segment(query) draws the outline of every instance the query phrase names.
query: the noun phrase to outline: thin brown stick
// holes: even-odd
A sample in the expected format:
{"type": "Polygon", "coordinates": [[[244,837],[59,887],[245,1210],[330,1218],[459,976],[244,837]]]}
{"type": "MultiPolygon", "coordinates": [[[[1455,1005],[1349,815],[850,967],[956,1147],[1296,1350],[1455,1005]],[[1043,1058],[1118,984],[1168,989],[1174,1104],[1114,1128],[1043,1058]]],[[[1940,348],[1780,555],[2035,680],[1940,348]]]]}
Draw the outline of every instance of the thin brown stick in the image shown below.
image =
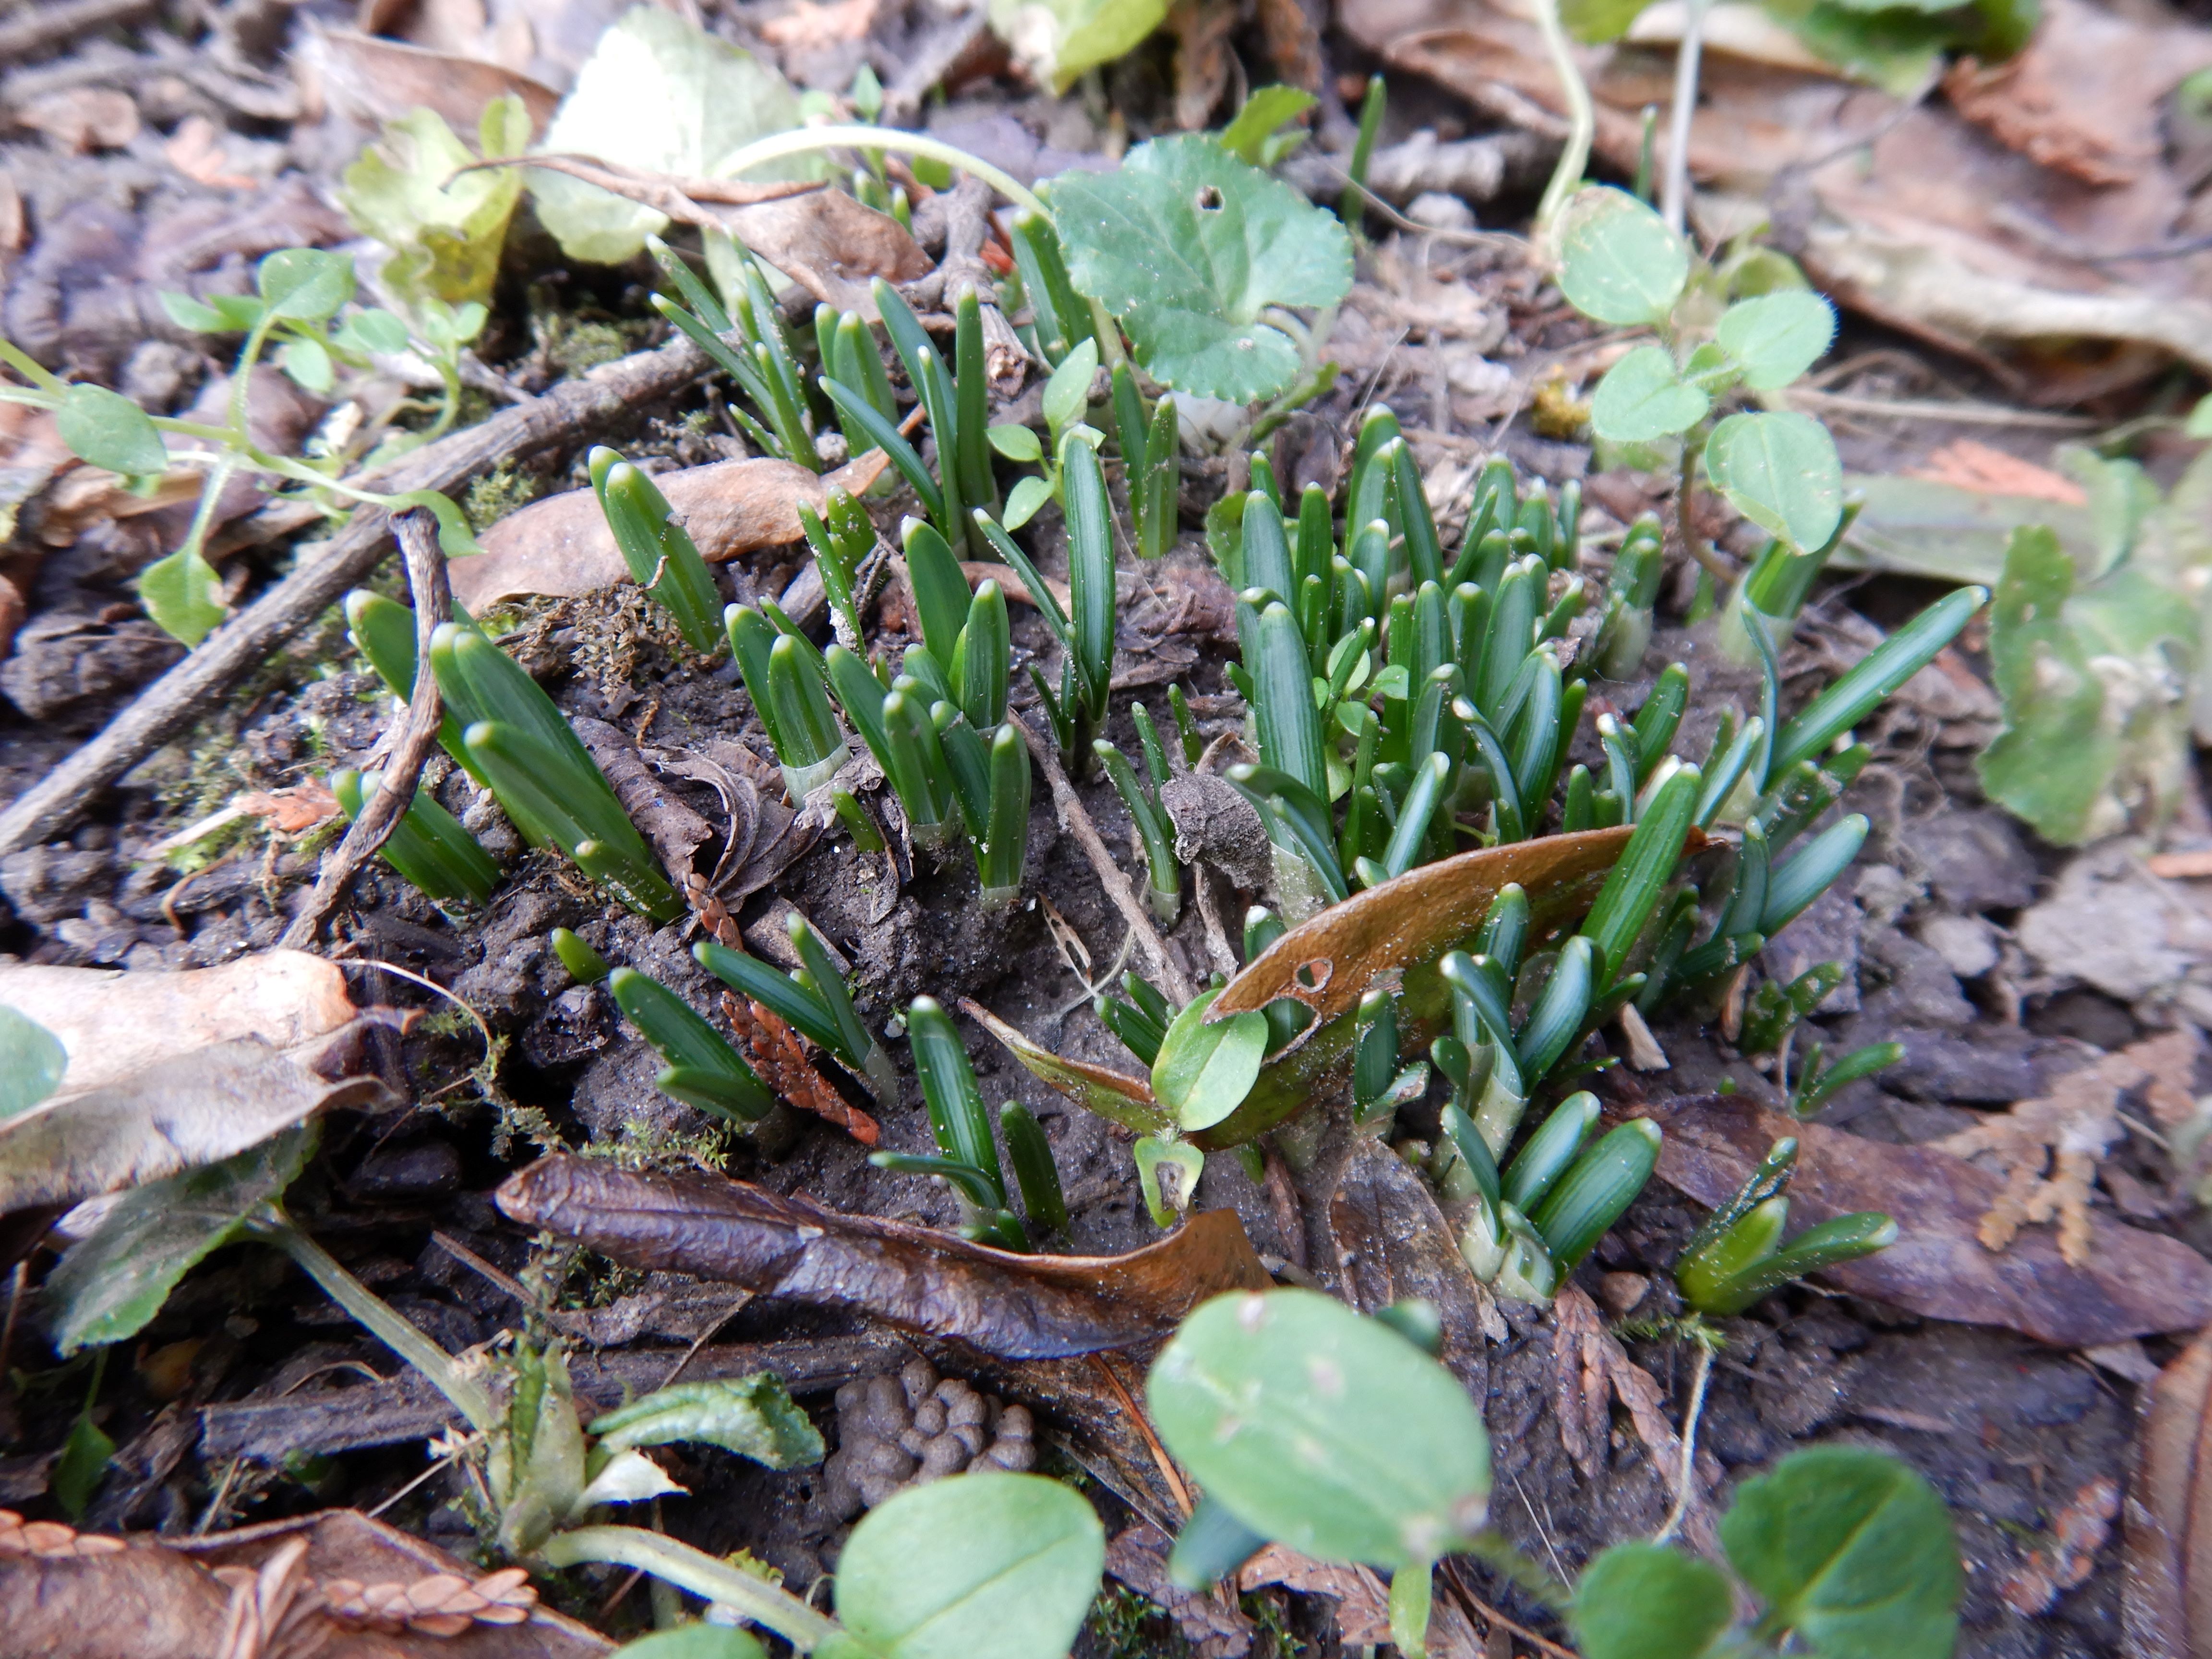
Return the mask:
{"type": "Polygon", "coordinates": [[[344,897],[361,869],[390,836],[414,799],[422,769],[438,738],[443,704],[430,665],[433,632],[452,615],[452,599],[445,556],[438,539],[435,519],[428,510],[414,507],[392,521],[404,552],[416,613],[417,669],[400,731],[375,791],[337,848],[325,859],[313,889],[280,940],[284,948],[301,949],[313,943],[325,919],[344,897]]]}
{"type": "Polygon", "coordinates": [[[1692,508],[1696,460],[1700,450],[1686,442],[1683,447],[1675,505],[1678,536],[1686,551],[1724,587],[1734,583],[1735,572],[1696,534],[1692,508]]]}
{"type": "Polygon", "coordinates": [[[1581,1659],[1574,1650],[1553,1642],[1508,1617],[1477,1595],[1468,1583],[1458,1563],[1448,1558],[1443,1564],[1448,1583],[1464,1603],[1467,1611],[1492,1626],[1499,1627],[1554,1659],[1581,1659]]]}
{"type": "Polygon", "coordinates": [[[1075,836],[1110,900],[1121,912],[1161,979],[1162,988],[1178,1006],[1188,1003],[1196,994],[1187,976],[1170,957],[1149,915],[1111,854],[1052,750],[1022,722],[1015,719],[1014,723],[1048,780],[1060,823],[1075,836]]]}
{"type": "Polygon", "coordinates": [[[1187,1521],[1195,1506],[1176,1467],[1144,1413],[1103,1352],[1093,1352],[1089,1358],[1110,1387],[1146,1442],[1165,1483],[1187,1521]]]}
{"type": "MultiPolygon", "coordinates": [[[[386,514],[382,508],[362,507],[324,547],[153,684],[112,723],[0,814],[0,855],[51,839],[75,824],[115,780],[183,731],[278,647],[314,621],[376,568],[390,547],[386,514]]],[[[420,489],[450,489],[505,459],[520,458],[634,415],[638,405],[664,396],[705,371],[707,359],[687,338],[632,355],[414,452],[386,468],[348,480],[361,487],[396,493],[420,489]]]]}
{"type": "Polygon", "coordinates": [[[153,0],[66,0],[65,3],[29,7],[0,28],[0,60],[10,60],[28,56],[43,48],[155,9],[153,0]]]}

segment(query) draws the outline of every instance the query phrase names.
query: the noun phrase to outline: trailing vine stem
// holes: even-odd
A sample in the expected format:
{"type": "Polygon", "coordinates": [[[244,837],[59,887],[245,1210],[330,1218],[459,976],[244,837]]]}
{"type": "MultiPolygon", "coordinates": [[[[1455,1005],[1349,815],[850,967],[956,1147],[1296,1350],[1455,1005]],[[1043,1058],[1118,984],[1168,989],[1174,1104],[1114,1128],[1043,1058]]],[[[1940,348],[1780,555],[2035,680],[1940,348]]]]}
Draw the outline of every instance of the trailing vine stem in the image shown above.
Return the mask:
{"type": "Polygon", "coordinates": [[[839,1632],[836,1623],[779,1587],[664,1534],[628,1526],[592,1525],[557,1533],[546,1541],[541,1553],[545,1564],[556,1568],[597,1563],[639,1570],[710,1601],[735,1608],[745,1617],[777,1632],[799,1653],[811,1652],[839,1632]]]}
{"type": "Polygon", "coordinates": [[[1537,211],[1532,239],[1540,254],[1550,258],[1553,226],[1566,200],[1583,179],[1595,134],[1595,110],[1588,86],[1573,57],[1572,47],[1562,23],[1558,0],[1535,0],[1534,8],[1547,52],[1559,81],[1569,121],[1568,137],[1537,211]]]}

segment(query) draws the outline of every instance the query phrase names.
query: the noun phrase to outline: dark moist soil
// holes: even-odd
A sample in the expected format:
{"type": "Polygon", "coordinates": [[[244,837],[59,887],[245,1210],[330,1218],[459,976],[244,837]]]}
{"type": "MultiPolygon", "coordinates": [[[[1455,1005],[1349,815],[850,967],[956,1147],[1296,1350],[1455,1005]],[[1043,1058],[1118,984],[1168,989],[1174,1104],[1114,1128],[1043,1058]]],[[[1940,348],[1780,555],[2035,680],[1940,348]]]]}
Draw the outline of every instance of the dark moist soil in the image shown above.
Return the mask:
{"type": "MultiPolygon", "coordinates": [[[[381,1058],[411,1108],[383,1118],[333,1120],[293,1208],[356,1273],[451,1351],[491,1340],[524,1310],[441,1239],[549,1292],[583,1347],[678,1360],[696,1340],[835,1343],[860,1322],[629,1269],[525,1237],[498,1217],[489,1194],[540,1149],[565,1144],[650,1168],[705,1167],[850,1211],[951,1226],[953,1200],[932,1182],[877,1170],[853,1139],[810,1117],[765,1148],[655,1091],[656,1062],[599,991],[573,984],[547,943],[559,925],[711,1009],[688,926],[653,931],[472,809],[474,791],[440,758],[436,793],[514,867],[481,912],[442,914],[378,864],[359,879],[331,939],[358,1001],[424,1008],[428,1017],[381,1058]],[[437,981],[443,1000],[379,963],[437,981]]],[[[2059,1509],[2095,1478],[2124,1479],[2137,1387],[2079,1355],[1804,1287],[1729,1322],[1699,1438],[1730,1486],[1801,1445],[1838,1440],[1889,1449],[1926,1474],[1952,1508],[1968,1574],[1965,1654],[2119,1654],[2118,1549],[2041,1618],[2022,1619],[1997,1595],[2059,1509]]],[[[1895,1142],[1942,1137],[2141,1032],[2127,1007],[2081,988],[2020,995],[2000,962],[1964,981],[1927,938],[1949,918],[2005,927],[2045,887],[2059,858],[1980,799],[1970,761],[1987,730],[1905,700],[1869,724],[1878,756],[1846,803],[1875,824],[1857,869],[1765,950],[1762,971],[1788,976],[1831,959],[1848,972],[1807,1034],[1838,1050],[1894,1038],[1905,1061],[1838,1097],[1826,1121],[1895,1142]]],[[[250,824],[163,864],[144,849],[246,788],[276,788],[363,759],[389,713],[333,613],[100,802],[67,841],[0,860],[0,950],[21,961],[161,971],[217,963],[273,945],[310,884],[330,832],[291,842],[250,824]]],[[[475,1544],[455,1476],[424,1481],[419,1426],[339,1454],[208,1438],[219,1408],[362,1390],[396,1364],[270,1251],[231,1249],[193,1273],[138,1341],[111,1357],[98,1414],[120,1449],[84,1524],[182,1532],[352,1504],[467,1553],[475,1544]]],[[[913,996],[973,997],[1060,1053],[1128,1066],[1047,923],[1049,906],[1101,978],[1125,961],[1124,927],[1039,783],[1021,907],[985,914],[965,856],[936,871],[860,854],[836,825],[734,909],[748,932],[793,903],[851,960],[862,1014],[881,1030],[913,996]]],[[[1431,475],[1502,452],[1553,483],[1588,472],[1588,449],[1535,431],[1518,404],[1582,331],[1512,258],[1392,234],[1370,252],[1336,338],[1344,379],[1275,440],[1283,477],[1333,481],[1364,404],[1387,400],[1438,438],[1417,442],[1431,475]],[[1472,294],[1494,325],[1482,349],[1523,382],[1510,408],[1451,391],[1442,366],[1455,334],[1422,310],[1436,278],[1472,294]]],[[[665,624],[629,592],[505,611],[491,623],[570,713],[615,721],[659,761],[769,750],[728,665],[684,660],[665,624]]],[[[1566,1577],[1605,1544],[1657,1529],[1673,1485],[1618,1413],[1595,1479],[1576,1468],[1560,1437],[1549,1319],[1519,1309],[1488,1358],[1497,1527],[1535,1563],[1566,1577]]],[[[44,551],[21,650],[47,652],[41,718],[0,711],[0,801],[29,786],[175,656],[133,606],[127,578],[151,555],[143,528],[108,526],[44,551]]],[[[1196,526],[1229,473],[1218,459],[1186,471],[1182,545],[1125,599],[1111,737],[1134,753],[1132,701],[1164,710],[1168,681],[1188,689],[1209,738],[1241,724],[1221,671],[1234,638],[1196,526]]],[[[70,160],[14,144],[0,154],[29,199],[30,253],[9,275],[11,325],[48,302],[68,252],[121,276],[180,188],[131,154],[70,160]]],[[[484,358],[527,386],[653,339],[641,269],[574,275],[520,226],[484,358]]],[[[839,1530],[818,1470],[780,1476],[709,1449],[685,1449],[671,1470],[694,1494],[661,1506],[668,1528],[718,1552],[749,1548],[801,1587],[833,1561],[839,1530]]],[[[1152,1241],[1127,1135],[1046,1091],[964,1017],[960,1022],[988,1101],[1022,1100],[1043,1121],[1073,1218],[1054,1249],[1111,1254],[1152,1241]]],[[[1693,1356],[1636,1332],[1672,1307],[1668,1266],[1703,1212],[1656,1184],[1577,1274],[1681,1413],[1693,1356]]],[[[36,1293],[25,1301],[0,1406],[0,1504],[46,1516],[55,1455],[83,1397],[89,1360],[53,1363],[36,1293]]],[[[1663,625],[1638,684],[1594,684],[1592,703],[1632,711],[1666,662],[1689,663],[1696,690],[1679,749],[1701,754],[1723,705],[1747,706],[1748,679],[1698,630],[1663,625]]],[[[1295,1265],[1326,1235],[1327,1192],[1307,1189],[1296,1221],[1228,1155],[1214,1156],[1197,1202],[1235,1208],[1266,1260],[1295,1265]]],[[[743,453],[696,387],[589,438],[670,466],[743,453]]],[[[1772,1086],[1705,1024],[1680,1013],[1655,1024],[1673,1069],[1600,1086],[1657,1096],[1772,1086]]],[[[1080,98],[1054,105],[984,79],[947,118],[1024,123],[1034,140],[1095,149],[1101,133],[1080,98]]],[[[1163,1614],[1117,1589],[1104,1597],[1079,1654],[1179,1654],[1189,1645],[1163,1614]]],[[[172,369],[173,406],[214,367],[179,345],[160,362],[86,324],[70,355],[109,385],[172,369]]],[[[1272,1590],[1245,1600],[1278,1652],[1335,1650],[1331,1603],[1272,1590]]],[[[1891,626],[1922,597],[1907,585],[1856,580],[1823,590],[1800,639],[1834,638],[1850,609],[1891,626]]],[[[506,470],[469,497],[481,517],[582,481],[582,445],[506,470]]],[[[1893,465],[1954,434],[1863,425],[1840,431],[1848,465],[1893,465]]],[[[1111,76],[1132,139],[1148,131],[1170,72],[1157,52],[1111,76]]],[[[617,1635],[643,1627],[643,1595],[601,1614],[614,1581],[574,1574],[549,1593],[617,1635]]],[[[1048,1434],[1043,1466],[1085,1483],[1115,1530],[1135,1516],[1079,1445],[1048,1434]]],[[[1589,480],[1592,529],[1662,502],[1660,481],[1619,473],[1589,480]]],[[[1955,362],[1901,375],[1896,341],[1849,388],[1894,396],[1972,377],[1955,362]]],[[[799,567],[790,549],[726,568],[731,598],[778,593],[799,567]]],[[[1016,710],[1039,724],[1022,665],[1054,654],[1034,615],[1016,610],[1016,710]]],[[[1139,870],[1127,812],[1095,781],[1079,791],[1110,847],[1139,870]]],[[[882,1144],[928,1151],[927,1121],[910,1077],[882,1144]]],[[[1482,1595],[1556,1636],[1556,1620],[1487,1568],[1469,1569],[1482,1595]]],[[[1385,142],[1424,118],[1464,124],[1431,89],[1407,88],[1385,142]]],[[[313,235],[319,205],[306,190],[256,211],[297,219],[262,246],[313,235]]],[[[1170,941],[1194,981],[1214,966],[1194,906],[1170,941]]],[[[719,827],[726,818],[713,791],[665,772],[662,782],[719,827]]],[[[233,562],[242,592],[285,567],[282,546],[233,562]]],[[[325,177],[352,149],[325,134],[298,148],[325,177]]],[[[894,592],[875,641],[896,651],[906,622],[894,592]]],[[[835,1444],[829,1380],[801,1392],[835,1444]]],[[[1662,625],[1688,605],[1687,571],[1669,579],[1662,625]]],[[[894,495],[873,504],[886,530],[912,502],[894,495]]],[[[715,21],[750,41],[752,6],[715,21]]],[[[1408,1131],[1433,1126],[1434,1102],[1407,1110],[1408,1131]]],[[[1249,896],[1221,894],[1232,933],[1249,896]]]]}

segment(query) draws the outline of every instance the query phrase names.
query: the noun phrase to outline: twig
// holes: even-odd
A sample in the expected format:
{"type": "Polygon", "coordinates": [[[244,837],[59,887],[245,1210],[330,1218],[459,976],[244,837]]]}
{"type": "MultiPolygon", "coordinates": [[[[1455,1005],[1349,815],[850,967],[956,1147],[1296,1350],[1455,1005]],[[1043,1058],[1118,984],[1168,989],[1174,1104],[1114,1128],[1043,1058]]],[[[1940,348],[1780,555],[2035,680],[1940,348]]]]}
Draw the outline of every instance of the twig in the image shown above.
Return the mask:
{"type": "MultiPolygon", "coordinates": [[[[382,508],[362,507],[324,548],[157,681],[109,726],[0,814],[0,855],[46,841],[76,823],[107,786],[182,731],[281,645],[315,621],[376,568],[389,548],[387,516],[382,508]]],[[[630,356],[414,452],[389,467],[348,482],[396,494],[420,489],[450,489],[503,459],[529,454],[633,413],[636,406],[666,394],[706,370],[705,356],[686,338],[630,356]]]]}
{"type": "Polygon", "coordinates": [[[1554,1659],[1580,1659],[1574,1650],[1554,1643],[1506,1616],[1475,1594],[1467,1583],[1458,1562],[1448,1557],[1443,1564],[1447,1580],[1471,1613],[1492,1626],[1499,1627],[1554,1659]]]}
{"type": "Polygon", "coordinates": [[[1681,1436],[1681,1457],[1674,1504],[1665,1522],[1652,1541],[1663,1544],[1671,1539],[1685,1520],[1696,1492],[1695,1457],[1697,1432],[1715,1355],[1711,1344],[1700,1341],[1698,1358],[1681,1436]]]}
{"type": "Polygon", "coordinates": [[[33,6],[0,28],[0,61],[23,58],[47,46],[155,9],[153,0],[66,0],[65,3],[33,6]]]}
{"type": "Polygon", "coordinates": [[[1169,953],[1145,908],[1139,902],[1123,872],[1115,862],[1052,750],[1024,723],[1012,720],[1048,780],[1060,823],[1076,837],[1109,896],[1125,918],[1163,981],[1163,988],[1178,1006],[1190,1002],[1196,992],[1169,953]]]}
{"type": "Polygon", "coordinates": [[[1185,1483],[1144,1412],[1113,1368],[1104,1352],[1093,1352],[1090,1357],[1096,1369],[1103,1375],[1145,1441],[1169,1491],[1188,1521],[1195,1508],[1185,1483]]]}
{"type": "Polygon", "coordinates": [[[404,553],[415,609],[417,667],[398,740],[386,761],[377,790],[323,865],[313,889],[279,941],[284,948],[301,949],[313,944],[325,920],[346,895],[360,870],[387,840],[413,802],[424,764],[439,735],[443,702],[430,668],[432,635],[451,615],[452,599],[445,556],[438,540],[434,517],[419,507],[398,514],[393,524],[404,553]]]}
{"type": "Polygon", "coordinates": [[[2026,410],[1980,403],[1929,400],[1892,400],[1798,387],[1779,394],[1785,406],[1817,411],[1983,425],[2070,431],[2092,430],[2103,424],[2094,418],[2049,411],[2026,410]]]}

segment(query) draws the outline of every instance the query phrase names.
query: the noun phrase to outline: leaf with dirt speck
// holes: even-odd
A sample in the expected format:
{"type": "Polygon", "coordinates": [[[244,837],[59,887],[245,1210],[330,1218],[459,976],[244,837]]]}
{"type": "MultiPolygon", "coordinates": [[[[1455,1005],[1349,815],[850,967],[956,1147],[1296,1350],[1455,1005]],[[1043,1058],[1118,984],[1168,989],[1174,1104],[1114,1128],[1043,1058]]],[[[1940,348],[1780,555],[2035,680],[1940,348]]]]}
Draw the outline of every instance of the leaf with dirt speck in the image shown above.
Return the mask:
{"type": "Polygon", "coordinates": [[[801,1197],[782,1197],[744,1182],[625,1171],[596,1160],[556,1154],[512,1176],[496,1194],[501,1211],[524,1227],[543,1227],[630,1267],[690,1273],[797,1302],[856,1308],[906,1328],[961,1340],[989,1353],[1015,1358],[1060,1357],[1121,1347],[1162,1335],[1201,1300],[1227,1289],[1262,1288],[1270,1283],[1232,1211],[1205,1212],[1159,1243],[1118,1258],[1027,1255],[990,1249],[933,1230],[830,1210],[801,1197]]]}

